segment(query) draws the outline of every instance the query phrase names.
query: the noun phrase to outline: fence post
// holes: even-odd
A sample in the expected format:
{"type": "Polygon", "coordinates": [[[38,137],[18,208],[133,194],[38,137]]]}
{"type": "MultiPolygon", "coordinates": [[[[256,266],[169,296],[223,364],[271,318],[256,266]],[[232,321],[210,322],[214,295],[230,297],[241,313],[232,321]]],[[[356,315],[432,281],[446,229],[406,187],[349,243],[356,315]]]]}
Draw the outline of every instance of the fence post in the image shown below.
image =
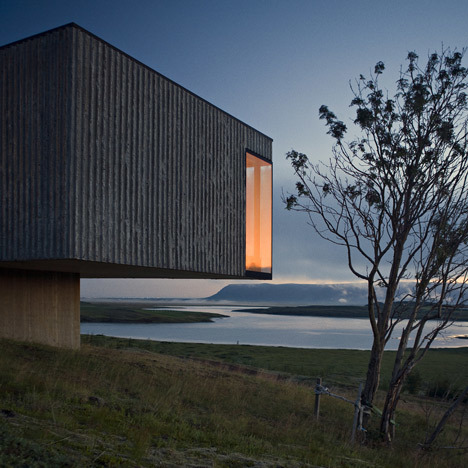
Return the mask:
{"type": "Polygon", "coordinates": [[[352,431],[351,440],[351,444],[354,444],[355,440],[356,429],[359,421],[361,420],[361,414],[362,410],[361,403],[362,383],[360,383],[357,398],[355,404],[355,411],[354,415],[352,431]]]}
{"type": "Polygon", "coordinates": [[[320,407],[320,400],[321,394],[317,392],[317,389],[322,386],[322,378],[318,377],[316,383],[316,392],[315,401],[314,414],[316,419],[320,418],[319,417],[320,407]]]}

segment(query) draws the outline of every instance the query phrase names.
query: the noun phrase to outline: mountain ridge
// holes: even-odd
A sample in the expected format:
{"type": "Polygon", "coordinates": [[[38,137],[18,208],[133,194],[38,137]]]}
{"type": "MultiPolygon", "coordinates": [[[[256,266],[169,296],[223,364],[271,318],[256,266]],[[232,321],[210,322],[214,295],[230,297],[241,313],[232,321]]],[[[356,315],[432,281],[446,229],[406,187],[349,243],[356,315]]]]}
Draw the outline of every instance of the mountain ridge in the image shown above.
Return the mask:
{"type": "Polygon", "coordinates": [[[297,305],[301,304],[306,305],[312,304],[319,305],[363,305],[367,303],[367,291],[366,284],[360,283],[309,284],[288,283],[280,284],[229,284],[213,295],[204,299],[211,302],[225,302],[265,304],[266,305],[272,304],[297,305]]]}

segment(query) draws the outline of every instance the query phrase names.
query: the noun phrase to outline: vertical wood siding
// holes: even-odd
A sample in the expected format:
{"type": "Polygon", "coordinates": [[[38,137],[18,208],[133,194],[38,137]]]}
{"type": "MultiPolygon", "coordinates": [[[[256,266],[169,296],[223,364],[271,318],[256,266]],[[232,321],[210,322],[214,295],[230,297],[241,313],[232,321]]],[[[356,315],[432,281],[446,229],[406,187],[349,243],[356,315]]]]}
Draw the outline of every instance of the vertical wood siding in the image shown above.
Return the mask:
{"type": "Polygon", "coordinates": [[[47,34],[0,50],[0,259],[22,260],[29,258],[64,258],[71,254],[69,240],[71,234],[69,200],[67,196],[70,182],[69,166],[72,160],[68,139],[70,124],[70,96],[71,30],[61,30],[51,34],[47,34]]]}
{"type": "Polygon", "coordinates": [[[0,260],[73,259],[242,277],[245,273],[245,149],[251,150],[271,160],[271,139],[258,132],[78,27],[69,26],[0,50],[1,109],[0,212],[0,260]]]}

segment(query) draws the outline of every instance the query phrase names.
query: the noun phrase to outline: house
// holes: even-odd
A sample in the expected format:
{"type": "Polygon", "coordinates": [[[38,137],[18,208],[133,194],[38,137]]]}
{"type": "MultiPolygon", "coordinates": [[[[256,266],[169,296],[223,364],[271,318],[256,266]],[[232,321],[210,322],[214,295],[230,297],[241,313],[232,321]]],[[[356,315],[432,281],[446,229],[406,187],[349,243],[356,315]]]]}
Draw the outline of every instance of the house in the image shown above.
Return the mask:
{"type": "Polygon", "coordinates": [[[73,348],[79,348],[79,278],[182,278],[271,279],[272,149],[271,139],[75,24],[71,23],[61,27],[0,47],[0,336],[73,348]]]}

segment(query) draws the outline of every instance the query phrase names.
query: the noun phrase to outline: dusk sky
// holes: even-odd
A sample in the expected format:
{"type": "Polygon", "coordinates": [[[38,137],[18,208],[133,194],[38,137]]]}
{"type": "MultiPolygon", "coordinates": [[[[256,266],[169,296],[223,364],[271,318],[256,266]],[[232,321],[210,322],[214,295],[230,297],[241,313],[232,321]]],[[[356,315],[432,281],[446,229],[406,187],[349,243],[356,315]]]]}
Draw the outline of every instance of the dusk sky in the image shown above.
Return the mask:
{"type": "MultiPolygon", "coordinates": [[[[331,153],[332,141],[318,115],[319,105],[326,104],[348,125],[351,119],[349,82],[362,74],[368,74],[378,60],[386,64],[385,81],[391,92],[408,52],[414,50],[423,58],[442,45],[460,49],[468,45],[468,1],[401,1],[357,0],[353,1],[283,0],[96,0],[92,1],[0,0],[0,46],[70,22],[74,22],[253,127],[273,138],[274,185],[273,276],[277,283],[291,282],[312,283],[353,281],[354,277],[348,271],[343,251],[317,238],[303,214],[285,211],[280,194],[294,189],[293,173],[284,156],[292,148],[307,154],[315,161],[326,161],[331,153]]],[[[209,280],[81,280],[82,297],[204,297],[212,294],[230,282],[209,280]]]]}

